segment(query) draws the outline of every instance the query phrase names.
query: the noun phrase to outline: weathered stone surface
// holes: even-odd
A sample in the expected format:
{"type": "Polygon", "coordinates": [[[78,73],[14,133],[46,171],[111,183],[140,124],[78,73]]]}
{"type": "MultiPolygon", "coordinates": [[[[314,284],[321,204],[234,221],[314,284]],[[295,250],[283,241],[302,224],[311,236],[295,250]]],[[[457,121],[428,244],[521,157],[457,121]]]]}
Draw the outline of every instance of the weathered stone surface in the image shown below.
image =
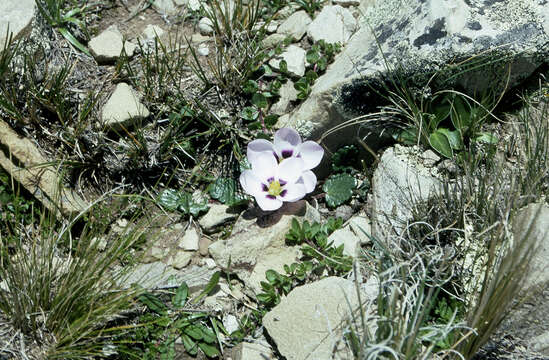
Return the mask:
{"type": "Polygon", "coordinates": [[[194,251],[199,249],[199,239],[200,239],[199,235],[197,231],[194,227],[190,226],[185,232],[183,236],[180,240],[178,244],[178,247],[184,250],[190,251],[194,251]]]}
{"type": "Polygon", "coordinates": [[[306,32],[308,27],[312,20],[308,14],[305,11],[301,10],[294,13],[287,18],[277,29],[277,33],[285,36],[292,36],[297,42],[303,37],[306,32]]]}
{"type": "Polygon", "coordinates": [[[288,46],[286,50],[279,56],[270,60],[269,63],[270,66],[278,70],[281,61],[285,60],[287,64],[287,69],[288,73],[294,76],[299,77],[303,76],[305,72],[306,51],[298,46],[292,44],[288,46]]]}
{"type": "Polygon", "coordinates": [[[538,247],[536,248],[530,261],[530,271],[525,281],[524,285],[527,289],[537,285],[542,285],[549,282],[549,205],[532,204],[520,210],[515,217],[513,224],[513,233],[515,241],[526,241],[526,239],[532,240],[536,242],[538,247]]]}
{"type": "Polygon", "coordinates": [[[243,280],[247,287],[251,289],[256,294],[262,292],[261,281],[266,281],[265,272],[270,269],[274,270],[280,273],[284,273],[284,265],[289,265],[297,261],[301,255],[300,246],[296,246],[294,247],[286,247],[266,248],[258,257],[252,272],[243,280]]]}
{"type": "Polygon", "coordinates": [[[353,232],[360,240],[361,245],[370,244],[371,240],[370,236],[372,235],[371,231],[371,221],[365,213],[360,213],[350,218],[348,227],[349,226],[353,232]]]}
{"type": "Polygon", "coordinates": [[[242,342],[232,349],[232,360],[273,360],[277,359],[276,355],[275,355],[267,342],[258,342],[254,343],[246,342],[242,342]]]}
{"type": "Polygon", "coordinates": [[[122,126],[127,127],[125,126],[133,125],[134,122],[148,117],[150,113],[146,107],[141,103],[139,101],[137,96],[129,85],[125,83],[119,83],[102,110],[102,120],[105,125],[112,128],[118,129],[122,126]]]}
{"type": "Polygon", "coordinates": [[[200,34],[204,35],[204,36],[213,34],[214,30],[213,25],[213,23],[211,19],[207,17],[202,17],[204,18],[201,18],[198,24],[198,29],[199,27],[200,34]]]}
{"type": "Polygon", "coordinates": [[[142,33],[145,40],[151,40],[156,38],[156,37],[160,38],[165,32],[160,26],[150,24],[145,27],[145,28],[142,33]]]}
{"type": "Polygon", "coordinates": [[[360,240],[351,229],[349,226],[347,226],[333,232],[328,238],[328,242],[333,242],[334,247],[344,246],[343,254],[345,255],[354,257],[359,255],[360,249],[360,240]]]}
{"type": "Polygon", "coordinates": [[[161,14],[168,15],[173,15],[177,14],[177,9],[173,0],[155,0],[152,4],[152,5],[155,10],[161,14]]]}
{"type": "Polygon", "coordinates": [[[357,22],[350,11],[338,5],[333,6],[327,5],[322,10],[310,25],[307,30],[308,36],[314,41],[324,40],[328,43],[339,43],[344,44],[349,40],[351,36],[357,29],[357,22]]]}
{"type": "Polygon", "coordinates": [[[167,264],[178,270],[180,270],[186,267],[190,262],[193,256],[193,252],[183,251],[178,251],[168,260],[167,264]]]}
{"type": "MultiPolygon", "coordinates": [[[[269,335],[276,343],[278,351],[288,360],[298,360],[313,359],[317,360],[340,359],[353,359],[352,353],[347,349],[336,348],[341,342],[343,322],[351,316],[351,312],[358,308],[358,299],[357,292],[354,282],[338,277],[329,277],[322,280],[295,288],[274,308],[263,317],[263,324],[269,335]]],[[[363,302],[371,299],[365,295],[361,295],[363,302]]]]}
{"type": "MultiPolygon", "coordinates": [[[[269,256],[276,256],[277,251],[283,252],[286,247],[285,242],[285,235],[291,227],[291,222],[294,216],[300,221],[306,220],[310,222],[321,220],[318,212],[304,201],[293,203],[286,203],[279,211],[267,213],[252,209],[242,214],[233,227],[232,236],[226,240],[219,240],[210,245],[209,250],[210,254],[220,268],[233,272],[249,286],[254,286],[254,282],[250,282],[250,277],[258,263],[266,261],[264,254],[273,254],[269,256]]],[[[264,270],[256,272],[256,274],[264,275],[264,270]]],[[[286,253],[284,260],[291,258],[286,253]]]]}
{"type": "Polygon", "coordinates": [[[276,103],[272,105],[271,109],[270,109],[273,114],[281,115],[287,112],[291,102],[297,100],[298,91],[294,87],[294,83],[288,80],[288,81],[280,87],[279,94],[280,98],[276,103]]]}
{"type": "Polygon", "coordinates": [[[115,24],[111,26],[95,37],[90,40],[88,45],[91,53],[99,64],[106,64],[113,63],[119,57],[124,49],[128,57],[133,56],[136,46],[136,45],[124,40],[122,35],[115,24]]]}
{"type": "Polygon", "coordinates": [[[28,191],[40,201],[48,210],[57,215],[61,214],[66,216],[75,215],[87,209],[88,205],[77,193],[62,185],[62,179],[59,178],[56,166],[48,165],[52,162],[40,153],[38,148],[29,139],[23,138],[13,131],[9,125],[0,119],[0,166],[4,168],[14,180],[21,184],[28,191]]]}
{"type": "Polygon", "coordinates": [[[286,36],[282,34],[275,33],[266,37],[262,42],[264,47],[267,48],[275,47],[275,46],[283,41],[286,37],[286,36]]]}
{"type": "MultiPolygon", "coordinates": [[[[404,71],[408,88],[415,82],[422,87],[431,73],[451,64],[470,58],[491,64],[474,72],[464,73],[454,78],[447,76],[437,77],[434,81],[444,82],[455,81],[462,85],[467,92],[480,91],[487,87],[496,88],[498,83],[504,85],[508,68],[493,60],[502,59],[506,63],[512,63],[510,86],[529,75],[549,58],[549,12],[544,0],[524,1],[445,0],[437,1],[411,0],[386,0],[367,7],[360,28],[324,75],[317,80],[308,99],[293,113],[287,125],[297,129],[304,137],[317,138],[326,130],[345,121],[375,110],[372,106],[378,106],[377,93],[371,89],[380,88],[379,80],[391,77],[387,67],[404,71]],[[412,76],[424,74],[423,78],[412,76]]],[[[350,128],[345,132],[338,132],[325,141],[330,148],[346,142],[350,133],[354,136],[357,128],[350,128]]]]}
{"type": "Polygon", "coordinates": [[[37,9],[34,0],[3,0],[0,6],[0,54],[4,49],[4,45],[11,34],[13,40],[16,40],[30,33],[32,22],[36,14],[37,9]],[[8,35],[8,28],[10,33],[8,35]]]}
{"type": "Polygon", "coordinates": [[[178,287],[184,280],[192,292],[203,288],[209,281],[215,270],[204,267],[192,266],[183,270],[179,271],[168,265],[158,261],[147,264],[139,264],[125,275],[118,280],[118,284],[124,288],[128,288],[135,283],[147,289],[158,289],[178,287]]]}
{"type": "Polygon", "coordinates": [[[235,219],[239,214],[233,211],[229,206],[222,204],[212,204],[209,209],[207,213],[202,216],[198,221],[199,224],[204,232],[209,233],[214,231],[219,227],[224,224],[235,219]]]}
{"type": "Polygon", "coordinates": [[[206,43],[202,43],[198,46],[197,51],[197,53],[202,56],[208,56],[210,52],[209,47],[206,43]]]}
{"type": "Polygon", "coordinates": [[[386,149],[373,175],[372,188],[375,211],[377,215],[377,224],[381,226],[392,226],[397,230],[402,230],[411,216],[412,205],[417,201],[427,200],[429,196],[441,186],[440,180],[433,176],[431,171],[423,166],[414,155],[418,148],[406,148],[398,145],[393,148],[386,149]]]}

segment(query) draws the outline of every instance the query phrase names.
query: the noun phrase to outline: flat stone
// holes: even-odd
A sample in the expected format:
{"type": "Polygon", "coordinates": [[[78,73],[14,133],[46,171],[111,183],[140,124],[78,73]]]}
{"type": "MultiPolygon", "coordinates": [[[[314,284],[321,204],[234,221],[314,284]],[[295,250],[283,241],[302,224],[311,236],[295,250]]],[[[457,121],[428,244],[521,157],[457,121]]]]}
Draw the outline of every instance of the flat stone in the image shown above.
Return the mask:
{"type": "Polygon", "coordinates": [[[191,36],[191,42],[194,43],[202,43],[211,40],[211,37],[207,36],[205,36],[199,33],[196,33],[191,36]]]}
{"type": "Polygon", "coordinates": [[[237,218],[239,214],[235,212],[229,206],[222,204],[216,204],[211,205],[207,213],[202,216],[198,221],[198,222],[202,229],[206,233],[210,233],[214,232],[217,228],[226,223],[232,221],[237,218]]]}
{"type": "Polygon", "coordinates": [[[32,22],[36,14],[37,10],[34,0],[3,0],[0,6],[0,53],[2,53],[7,40],[11,34],[13,42],[31,33],[32,22]],[[8,35],[8,28],[10,33],[8,35]]]}
{"type": "Polygon", "coordinates": [[[249,288],[256,294],[262,292],[261,283],[262,281],[266,281],[265,272],[271,269],[283,274],[284,274],[284,265],[289,265],[297,261],[301,255],[300,246],[293,247],[266,248],[257,259],[254,267],[250,275],[243,279],[245,285],[249,288]]]}
{"type": "Polygon", "coordinates": [[[136,45],[124,40],[122,35],[115,24],[111,26],[95,37],[90,40],[88,45],[91,53],[99,64],[107,64],[114,63],[125,49],[127,56],[132,57],[136,48],[136,45]]]}
{"type": "Polygon", "coordinates": [[[279,115],[285,114],[289,107],[291,102],[297,100],[298,91],[294,87],[294,83],[289,80],[284,84],[282,85],[279,91],[279,99],[276,103],[272,105],[270,109],[271,113],[279,115]]]}
{"type": "Polygon", "coordinates": [[[185,268],[190,262],[193,256],[193,252],[183,251],[179,251],[174,254],[174,256],[169,259],[168,264],[169,265],[178,270],[185,268]]]}
{"type": "Polygon", "coordinates": [[[222,322],[224,327],[227,331],[230,334],[238,330],[240,326],[238,320],[235,315],[229,314],[225,316],[224,315],[222,322]]]}
{"type": "Polygon", "coordinates": [[[377,222],[381,227],[391,226],[398,231],[402,230],[412,215],[412,207],[415,202],[424,201],[434,192],[441,188],[441,181],[431,175],[431,171],[423,166],[414,155],[416,148],[406,148],[398,145],[393,148],[387,149],[383,154],[373,176],[372,189],[374,204],[377,215],[377,222]]]}
{"type": "Polygon", "coordinates": [[[333,6],[327,5],[322,10],[308,27],[307,32],[308,37],[312,39],[315,42],[322,40],[328,43],[339,43],[344,44],[349,40],[351,36],[357,29],[357,22],[350,11],[338,5],[333,6]]]}
{"type": "Polygon", "coordinates": [[[288,17],[285,21],[281,23],[276,32],[285,36],[291,36],[297,41],[301,40],[301,39],[307,31],[307,29],[312,20],[308,14],[303,10],[301,10],[294,13],[288,17]]]}
{"type": "Polygon", "coordinates": [[[240,343],[232,349],[232,360],[276,360],[277,358],[273,351],[267,342],[257,342],[255,343],[245,342],[240,343]]]}
{"type": "Polygon", "coordinates": [[[210,18],[204,17],[199,20],[198,26],[199,30],[202,35],[212,35],[214,32],[213,23],[210,18]]]}
{"type": "Polygon", "coordinates": [[[360,255],[360,238],[351,230],[349,226],[344,227],[335,231],[328,237],[328,241],[333,243],[334,247],[344,246],[343,254],[349,256],[355,257],[360,255]]]}
{"type": "Polygon", "coordinates": [[[145,27],[145,28],[142,33],[144,39],[149,40],[155,39],[156,37],[160,38],[165,32],[160,26],[150,24],[145,27]]]}
{"type": "Polygon", "coordinates": [[[186,282],[192,292],[202,289],[209,281],[215,270],[204,267],[192,266],[183,270],[176,270],[171,266],[159,261],[147,264],[140,264],[131,269],[129,272],[117,280],[117,283],[124,288],[128,288],[133,284],[137,284],[148,290],[155,289],[175,288],[181,285],[182,281],[186,282]]]}
{"type": "Polygon", "coordinates": [[[125,126],[133,125],[137,121],[141,120],[149,116],[150,114],[147,108],[141,103],[139,101],[137,96],[129,85],[124,83],[119,83],[103,108],[102,113],[102,120],[105,125],[111,128],[118,129],[122,126],[127,127],[125,126]]]}
{"type": "Polygon", "coordinates": [[[371,239],[370,236],[372,235],[371,228],[371,222],[367,215],[363,213],[359,213],[359,214],[352,217],[349,221],[349,227],[353,232],[360,240],[361,245],[365,245],[371,243],[371,239]]]}
{"type": "Polygon", "coordinates": [[[194,227],[190,226],[185,232],[183,237],[179,240],[178,247],[185,250],[190,251],[195,251],[199,249],[199,243],[200,237],[197,231],[194,227]]]}
{"type": "Polygon", "coordinates": [[[201,256],[208,256],[209,254],[209,247],[212,243],[212,242],[209,238],[205,237],[201,237],[201,238],[199,241],[199,252],[201,256]]]}
{"type": "MultiPolygon", "coordinates": [[[[396,0],[366,1],[365,12],[359,29],[323,75],[315,83],[307,100],[292,113],[288,126],[298,130],[305,138],[318,138],[327,130],[356,117],[377,111],[378,93],[370,89],[384,89],[379,79],[395,79],[394,69],[406,74],[407,87],[423,87],[433,73],[455,64],[457,59],[474,59],[475,64],[487,64],[475,70],[461,72],[462,66],[455,73],[437,77],[432,83],[436,88],[458,86],[469,94],[478,94],[489,88],[496,92],[506,87],[511,88],[527,78],[549,58],[549,12],[543,1],[527,1],[505,0],[494,1],[474,0],[408,1],[396,0]],[[507,85],[507,69],[511,75],[507,85]],[[508,58],[503,62],[492,60],[508,58]]],[[[357,127],[349,127],[326,138],[324,144],[331,149],[336,149],[357,134],[357,127]]],[[[364,140],[372,149],[374,140],[380,137],[381,127],[373,124],[363,132],[372,131],[372,135],[364,140]]]]}
{"type": "Polygon", "coordinates": [[[282,34],[276,33],[275,33],[266,37],[262,42],[264,47],[267,48],[271,48],[283,42],[286,38],[286,36],[282,34]]]}
{"type": "Polygon", "coordinates": [[[287,69],[288,73],[294,76],[299,77],[303,76],[305,72],[306,51],[298,46],[292,44],[288,46],[286,50],[279,56],[270,60],[269,65],[275,69],[279,70],[279,65],[282,60],[285,60],[287,64],[287,69]]]}
{"type": "MultiPolygon", "coordinates": [[[[294,288],[287,296],[282,298],[280,303],[264,316],[263,324],[269,335],[276,344],[279,352],[288,360],[298,360],[313,359],[317,360],[340,359],[350,359],[354,358],[349,349],[339,349],[343,335],[341,325],[347,319],[352,317],[351,313],[357,309],[359,302],[355,285],[353,281],[337,277],[329,277],[319,281],[294,288]]],[[[375,293],[373,298],[369,298],[363,295],[362,300],[366,301],[375,299],[375,293]]]]}
{"type": "MultiPolygon", "coordinates": [[[[249,279],[259,261],[264,259],[264,253],[273,254],[282,249],[287,248],[285,244],[285,236],[291,227],[292,219],[296,218],[301,222],[305,220],[311,222],[320,220],[320,214],[305,201],[300,201],[295,203],[285,203],[282,208],[274,212],[265,213],[257,209],[252,209],[242,214],[233,227],[232,236],[225,240],[219,240],[210,245],[209,250],[211,256],[220,268],[234,273],[249,286],[254,286],[249,279]]],[[[255,273],[263,276],[262,270],[255,273]]]]}

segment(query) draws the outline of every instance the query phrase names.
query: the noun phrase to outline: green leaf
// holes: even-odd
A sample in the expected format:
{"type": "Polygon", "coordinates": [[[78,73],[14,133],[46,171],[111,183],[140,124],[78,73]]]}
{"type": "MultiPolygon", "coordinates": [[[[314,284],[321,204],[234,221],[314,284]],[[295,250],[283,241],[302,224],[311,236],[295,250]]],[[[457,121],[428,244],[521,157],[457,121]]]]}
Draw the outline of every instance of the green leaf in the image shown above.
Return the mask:
{"type": "Polygon", "coordinates": [[[218,357],[221,355],[220,354],[219,350],[215,346],[202,342],[198,344],[199,348],[203,351],[206,356],[210,358],[218,357]]]}
{"type": "Polygon", "coordinates": [[[174,211],[178,208],[179,198],[180,196],[178,191],[173,189],[165,189],[160,195],[157,200],[157,203],[163,207],[170,211],[174,211]]]}
{"type": "Polygon", "coordinates": [[[200,299],[209,294],[217,285],[219,281],[221,273],[222,272],[218,271],[213,274],[208,283],[203,290],[196,299],[193,300],[193,303],[196,303],[200,301],[200,299]]]}
{"type": "Polygon", "coordinates": [[[179,308],[184,306],[188,296],[189,290],[187,285],[186,282],[184,282],[177,288],[176,293],[172,299],[172,303],[175,307],[179,308]]]}
{"type": "Polygon", "coordinates": [[[306,53],[306,61],[310,64],[314,64],[319,60],[321,56],[317,49],[313,48],[306,53]]]}
{"type": "Polygon", "coordinates": [[[278,274],[274,270],[270,269],[265,272],[265,276],[268,282],[272,284],[275,283],[278,278],[278,274]]]}
{"type": "Polygon", "coordinates": [[[305,77],[307,80],[309,84],[311,84],[315,82],[318,78],[318,74],[314,71],[312,70],[308,70],[305,75],[305,77]]]}
{"type": "Polygon", "coordinates": [[[258,118],[259,114],[259,112],[258,108],[252,106],[248,106],[248,107],[243,108],[241,112],[241,118],[247,121],[254,121],[258,118]]]}
{"type": "Polygon", "coordinates": [[[217,179],[214,183],[210,185],[209,190],[210,195],[213,199],[217,199],[221,202],[230,206],[242,203],[245,199],[244,197],[237,193],[237,184],[235,180],[231,178],[226,178],[222,177],[217,179]]]}
{"type": "Polygon", "coordinates": [[[474,142],[479,142],[487,144],[491,144],[493,145],[497,144],[499,140],[497,136],[493,134],[485,132],[480,132],[479,135],[474,138],[474,142]]]}
{"type": "Polygon", "coordinates": [[[325,200],[327,205],[332,208],[340,205],[347,201],[351,198],[353,191],[356,187],[356,182],[355,178],[345,173],[330,176],[326,181],[323,186],[323,190],[326,194],[325,200]]]}
{"type": "Polygon", "coordinates": [[[444,131],[440,131],[440,129],[439,128],[429,136],[429,142],[432,148],[445,157],[449,158],[453,158],[453,151],[451,146],[449,140],[445,134],[444,131]]]}
{"type": "Polygon", "coordinates": [[[460,150],[463,148],[463,144],[461,135],[459,131],[457,130],[451,131],[448,129],[444,128],[440,128],[436,131],[438,131],[444,134],[447,138],[449,142],[452,149],[455,150],[460,150]]]}
{"type": "Polygon", "coordinates": [[[268,106],[268,102],[266,96],[259,92],[255,92],[257,93],[254,93],[251,100],[252,104],[256,106],[257,108],[262,109],[266,108],[268,106]]]}
{"type": "Polygon", "coordinates": [[[191,194],[186,192],[182,192],[184,193],[179,193],[178,205],[178,209],[184,213],[189,214],[197,218],[200,212],[207,211],[209,208],[206,200],[199,202],[197,202],[193,199],[191,194]]]}
{"type": "Polygon", "coordinates": [[[279,71],[282,73],[286,73],[288,72],[288,68],[286,60],[281,60],[279,63],[279,71]]]}
{"type": "Polygon", "coordinates": [[[214,343],[217,341],[217,337],[215,333],[209,328],[203,325],[200,325],[203,336],[203,341],[210,344],[214,343]]]}
{"type": "Polygon", "coordinates": [[[198,325],[192,324],[184,328],[183,332],[190,337],[195,340],[202,340],[203,338],[203,334],[201,329],[198,325]]]}
{"type": "Polygon", "coordinates": [[[87,55],[91,57],[91,55],[87,48],[82,44],[65,28],[58,28],[59,32],[75,47],[87,55]]]}
{"type": "Polygon", "coordinates": [[[244,85],[243,87],[243,91],[248,94],[252,94],[256,92],[259,88],[258,84],[256,81],[252,80],[248,80],[244,85]]]}
{"type": "Polygon", "coordinates": [[[162,315],[166,314],[167,308],[165,304],[159,299],[154,295],[150,293],[145,293],[138,296],[138,300],[142,303],[150,310],[160,315],[162,315]]]}
{"type": "Polygon", "coordinates": [[[185,349],[189,355],[193,356],[197,355],[198,351],[197,343],[193,340],[187,335],[183,333],[181,336],[182,341],[185,348],[185,349]]]}

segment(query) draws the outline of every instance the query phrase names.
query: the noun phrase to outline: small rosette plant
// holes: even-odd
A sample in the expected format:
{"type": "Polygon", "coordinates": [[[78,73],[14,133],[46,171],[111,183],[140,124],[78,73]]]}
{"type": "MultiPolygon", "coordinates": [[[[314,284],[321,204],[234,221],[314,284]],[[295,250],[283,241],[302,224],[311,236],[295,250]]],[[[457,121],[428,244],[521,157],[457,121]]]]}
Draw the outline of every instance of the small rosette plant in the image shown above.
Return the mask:
{"type": "Polygon", "coordinates": [[[247,157],[252,169],[244,171],[240,177],[240,182],[245,192],[253,196],[261,209],[267,211],[279,209],[284,202],[295,202],[314,190],[318,179],[311,170],[319,164],[324,154],[322,147],[313,141],[302,142],[300,135],[294,130],[289,128],[283,128],[275,133],[273,142],[259,138],[249,143],[247,150],[247,157]]]}

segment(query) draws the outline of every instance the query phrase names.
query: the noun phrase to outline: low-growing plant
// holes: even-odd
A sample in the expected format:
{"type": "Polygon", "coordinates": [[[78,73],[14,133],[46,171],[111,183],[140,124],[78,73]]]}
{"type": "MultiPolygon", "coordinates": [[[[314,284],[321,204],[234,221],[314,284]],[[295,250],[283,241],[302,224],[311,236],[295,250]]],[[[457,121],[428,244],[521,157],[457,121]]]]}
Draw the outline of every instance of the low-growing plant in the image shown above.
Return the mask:
{"type": "Polygon", "coordinates": [[[185,215],[190,215],[196,218],[202,212],[206,212],[209,208],[207,200],[206,198],[199,199],[193,198],[193,195],[184,191],[178,191],[174,189],[164,189],[159,195],[157,199],[157,203],[168,211],[179,211],[185,215]]]}

